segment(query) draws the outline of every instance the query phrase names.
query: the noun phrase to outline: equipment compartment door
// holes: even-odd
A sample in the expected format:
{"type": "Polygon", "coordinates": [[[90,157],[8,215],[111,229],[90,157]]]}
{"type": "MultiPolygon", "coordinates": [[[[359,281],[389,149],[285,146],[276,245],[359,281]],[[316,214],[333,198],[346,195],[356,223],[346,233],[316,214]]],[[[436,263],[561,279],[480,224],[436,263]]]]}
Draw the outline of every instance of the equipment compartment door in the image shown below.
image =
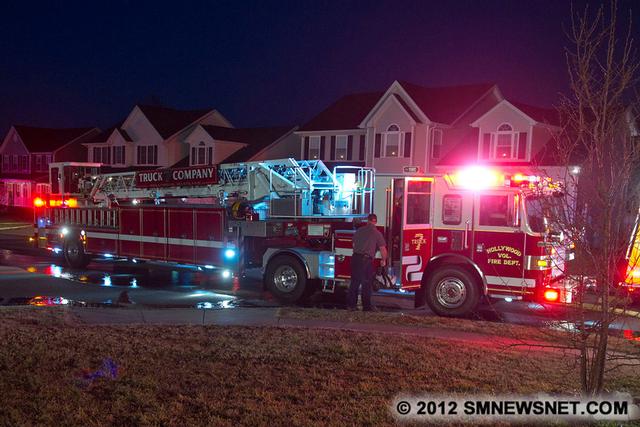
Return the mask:
{"type": "Polygon", "coordinates": [[[432,178],[420,177],[409,177],[404,179],[403,223],[401,235],[401,246],[402,264],[401,275],[403,288],[420,288],[424,269],[432,253],[432,214],[433,210],[432,203],[432,195],[434,182],[432,178]]]}
{"type": "Polygon", "coordinates": [[[215,265],[219,266],[223,264],[224,240],[223,236],[224,230],[224,210],[218,209],[205,210],[203,209],[195,209],[195,222],[196,238],[195,242],[196,250],[196,264],[207,265],[215,265]]]}
{"type": "Polygon", "coordinates": [[[195,250],[194,231],[194,210],[191,208],[184,208],[180,209],[168,209],[168,224],[167,228],[168,240],[168,256],[169,260],[190,263],[194,263],[195,250]]]}
{"type": "Polygon", "coordinates": [[[142,256],[146,258],[159,259],[166,259],[167,241],[165,229],[166,217],[166,209],[156,208],[142,208],[142,256]]]}
{"type": "Polygon", "coordinates": [[[473,258],[475,262],[484,273],[487,280],[488,289],[490,294],[512,295],[517,296],[533,291],[529,285],[535,286],[535,281],[523,280],[525,234],[519,228],[520,214],[518,196],[512,193],[498,192],[484,192],[475,196],[475,227],[473,249],[473,258]]]}
{"type": "Polygon", "coordinates": [[[139,208],[120,208],[120,231],[119,238],[120,248],[119,255],[124,256],[139,257],[141,249],[140,235],[141,229],[140,223],[141,217],[139,208]]]}

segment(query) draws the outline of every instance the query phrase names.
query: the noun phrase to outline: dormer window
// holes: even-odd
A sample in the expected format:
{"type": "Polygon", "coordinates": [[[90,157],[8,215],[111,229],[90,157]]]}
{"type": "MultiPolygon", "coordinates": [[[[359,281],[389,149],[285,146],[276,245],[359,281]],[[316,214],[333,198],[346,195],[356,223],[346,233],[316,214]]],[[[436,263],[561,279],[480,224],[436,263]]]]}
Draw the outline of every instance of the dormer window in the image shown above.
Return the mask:
{"type": "Polygon", "coordinates": [[[385,136],[384,153],[384,157],[398,157],[400,148],[400,138],[401,136],[399,128],[397,125],[390,125],[387,129],[385,136]]]}
{"type": "Polygon", "coordinates": [[[203,141],[200,141],[198,145],[191,147],[191,165],[204,165],[209,164],[210,166],[213,162],[213,147],[207,147],[203,141]]]}
{"type": "Polygon", "coordinates": [[[513,126],[508,123],[503,123],[497,127],[496,131],[489,133],[484,133],[482,142],[481,159],[501,161],[526,160],[527,146],[527,132],[518,132],[514,130],[513,126]]]}

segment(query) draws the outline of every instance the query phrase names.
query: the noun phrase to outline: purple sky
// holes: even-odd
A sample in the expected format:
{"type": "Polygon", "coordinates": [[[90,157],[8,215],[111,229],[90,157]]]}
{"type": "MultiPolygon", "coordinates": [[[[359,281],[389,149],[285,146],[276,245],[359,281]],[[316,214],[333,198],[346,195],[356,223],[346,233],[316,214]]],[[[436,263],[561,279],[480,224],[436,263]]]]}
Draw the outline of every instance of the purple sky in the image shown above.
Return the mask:
{"type": "MultiPolygon", "coordinates": [[[[562,1],[321,1],[303,0],[299,1],[159,2],[15,2],[1,8],[0,43],[0,131],[3,135],[11,124],[58,127],[95,125],[104,128],[127,115],[134,103],[156,100],[167,106],[187,109],[216,108],[237,126],[301,124],[345,93],[384,89],[395,79],[429,86],[495,81],[509,99],[549,107],[567,87],[563,48],[567,43],[563,30],[569,19],[570,3],[562,1]]],[[[621,1],[621,10],[634,6],[634,1],[621,1]]],[[[636,39],[640,40],[640,24],[635,26],[636,39]]],[[[638,23],[640,16],[638,5],[634,13],[638,23]]],[[[584,2],[576,2],[576,8],[583,8],[584,2]]]]}

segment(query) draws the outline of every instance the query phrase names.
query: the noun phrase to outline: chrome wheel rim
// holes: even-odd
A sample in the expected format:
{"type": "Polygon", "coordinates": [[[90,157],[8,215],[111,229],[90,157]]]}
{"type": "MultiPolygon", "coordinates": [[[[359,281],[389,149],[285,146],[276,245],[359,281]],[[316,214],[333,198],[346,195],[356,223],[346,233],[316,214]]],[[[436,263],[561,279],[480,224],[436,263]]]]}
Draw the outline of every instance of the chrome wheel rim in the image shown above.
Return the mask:
{"type": "Polygon", "coordinates": [[[280,266],[275,270],[274,275],[274,282],[275,286],[278,291],[287,293],[292,292],[295,288],[298,282],[298,276],[295,270],[290,266],[286,265],[284,266],[280,266]]]}
{"type": "Polygon", "coordinates": [[[463,305],[466,300],[466,296],[467,294],[465,285],[463,281],[456,277],[447,277],[440,280],[436,286],[436,297],[439,304],[444,307],[449,308],[457,308],[463,305]]]}

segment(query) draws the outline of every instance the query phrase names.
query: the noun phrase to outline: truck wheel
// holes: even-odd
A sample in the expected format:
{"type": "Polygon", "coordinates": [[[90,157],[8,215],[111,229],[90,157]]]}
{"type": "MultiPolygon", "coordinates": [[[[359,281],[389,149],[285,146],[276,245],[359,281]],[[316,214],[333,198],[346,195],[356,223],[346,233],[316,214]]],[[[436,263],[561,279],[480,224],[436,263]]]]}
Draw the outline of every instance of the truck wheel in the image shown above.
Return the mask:
{"type": "Polygon", "coordinates": [[[429,306],[435,313],[441,316],[456,317],[467,315],[474,311],[479,301],[479,290],[476,281],[471,274],[461,268],[445,267],[434,272],[429,278],[427,282],[426,299],[429,306]]]}
{"type": "Polygon", "coordinates": [[[84,246],[79,239],[70,239],[65,242],[64,249],[64,256],[67,263],[70,267],[79,269],[83,269],[88,265],[90,261],[90,257],[86,254],[84,250],[84,246]]]}
{"type": "Polygon", "coordinates": [[[270,261],[266,270],[264,279],[268,290],[279,300],[286,303],[294,303],[300,301],[308,292],[308,282],[305,269],[297,259],[288,255],[279,255],[270,261]]]}

